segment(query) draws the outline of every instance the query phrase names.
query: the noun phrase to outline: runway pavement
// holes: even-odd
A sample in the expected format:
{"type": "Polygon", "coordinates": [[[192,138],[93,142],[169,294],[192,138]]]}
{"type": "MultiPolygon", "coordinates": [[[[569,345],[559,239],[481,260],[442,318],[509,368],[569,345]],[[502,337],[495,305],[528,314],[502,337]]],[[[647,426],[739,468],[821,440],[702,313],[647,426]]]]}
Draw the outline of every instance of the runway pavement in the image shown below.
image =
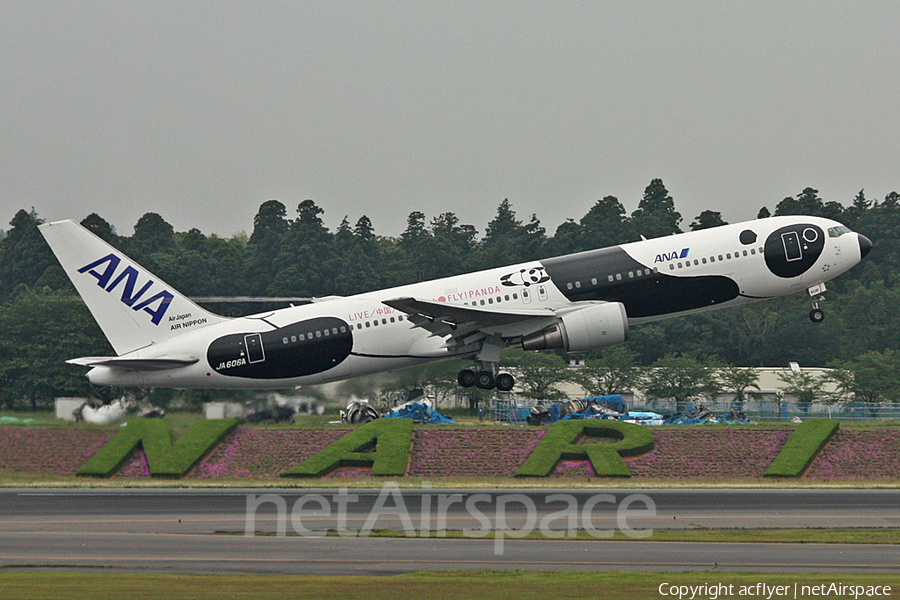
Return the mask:
{"type": "Polygon", "coordinates": [[[900,490],[402,490],[389,486],[379,490],[70,489],[56,490],[0,490],[0,566],[106,567],[153,572],[225,572],[389,574],[425,569],[515,568],[535,569],[635,570],[871,571],[900,573],[900,546],[829,544],[713,544],[653,542],[652,532],[664,529],[808,527],[900,527],[900,490]],[[410,539],[355,536],[376,529],[436,533],[437,537],[410,539]],[[521,531],[543,530],[560,540],[515,540],[521,531]],[[625,531],[641,541],[603,541],[611,530],[625,531]],[[577,529],[589,531],[598,541],[565,540],[577,529]],[[307,533],[340,530],[353,535],[323,537],[307,533]],[[463,539],[443,539],[441,533],[467,531],[463,539]]]}

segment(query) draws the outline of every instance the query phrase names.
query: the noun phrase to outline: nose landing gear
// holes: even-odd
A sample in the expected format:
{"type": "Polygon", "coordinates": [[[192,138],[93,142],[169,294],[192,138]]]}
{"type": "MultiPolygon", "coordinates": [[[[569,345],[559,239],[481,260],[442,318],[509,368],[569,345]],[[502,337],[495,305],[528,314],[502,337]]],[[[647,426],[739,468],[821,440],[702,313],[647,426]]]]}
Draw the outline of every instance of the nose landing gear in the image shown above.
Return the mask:
{"type": "Polygon", "coordinates": [[[826,288],[824,283],[820,283],[809,288],[808,291],[812,299],[812,309],[809,313],[810,320],[814,323],[819,323],[823,322],[825,317],[824,312],[819,306],[819,303],[825,301],[824,293],[826,288]]]}

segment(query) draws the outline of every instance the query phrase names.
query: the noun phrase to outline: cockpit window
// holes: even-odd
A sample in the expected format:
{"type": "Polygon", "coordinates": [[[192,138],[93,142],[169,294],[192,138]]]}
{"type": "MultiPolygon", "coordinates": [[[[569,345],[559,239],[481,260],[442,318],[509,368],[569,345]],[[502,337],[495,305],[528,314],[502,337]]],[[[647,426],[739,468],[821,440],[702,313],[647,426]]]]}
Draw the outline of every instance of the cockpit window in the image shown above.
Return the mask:
{"type": "Polygon", "coordinates": [[[850,229],[844,226],[840,226],[836,227],[828,228],[828,233],[829,237],[837,238],[846,233],[851,233],[850,229]]]}

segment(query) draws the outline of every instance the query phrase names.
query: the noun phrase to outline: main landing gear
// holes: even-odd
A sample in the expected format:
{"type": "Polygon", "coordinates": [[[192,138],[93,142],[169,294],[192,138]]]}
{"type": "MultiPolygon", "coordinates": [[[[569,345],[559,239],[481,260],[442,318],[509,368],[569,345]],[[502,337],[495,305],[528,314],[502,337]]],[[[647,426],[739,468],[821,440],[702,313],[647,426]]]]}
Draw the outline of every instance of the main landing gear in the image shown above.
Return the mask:
{"type": "Polygon", "coordinates": [[[819,323],[823,322],[825,317],[824,312],[819,306],[819,303],[825,301],[824,293],[826,289],[824,282],[808,288],[808,292],[812,298],[812,309],[809,313],[810,320],[814,323],[819,323]]]}
{"type": "Polygon", "coordinates": [[[509,373],[500,373],[495,376],[493,370],[478,370],[464,369],[458,373],[458,382],[461,387],[467,388],[475,386],[481,389],[489,390],[495,388],[503,392],[511,391],[516,381],[509,373]]]}

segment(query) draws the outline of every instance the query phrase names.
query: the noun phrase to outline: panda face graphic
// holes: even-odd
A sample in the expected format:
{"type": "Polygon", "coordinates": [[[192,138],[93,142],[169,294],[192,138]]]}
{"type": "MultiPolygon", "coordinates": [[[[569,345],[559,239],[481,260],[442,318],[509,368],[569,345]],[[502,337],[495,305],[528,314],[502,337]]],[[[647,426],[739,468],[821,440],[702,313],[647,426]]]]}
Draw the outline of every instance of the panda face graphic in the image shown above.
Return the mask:
{"type": "Polygon", "coordinates": [[[822,253],[825,245],[825,234],[818,226],[810,224],[797,224],[781,228],[773,232],[767,237],[764,248],[766,265],[772,273],[779,277],[786,278],[796,277],[804,273],[813,266],[822,253]]]}

